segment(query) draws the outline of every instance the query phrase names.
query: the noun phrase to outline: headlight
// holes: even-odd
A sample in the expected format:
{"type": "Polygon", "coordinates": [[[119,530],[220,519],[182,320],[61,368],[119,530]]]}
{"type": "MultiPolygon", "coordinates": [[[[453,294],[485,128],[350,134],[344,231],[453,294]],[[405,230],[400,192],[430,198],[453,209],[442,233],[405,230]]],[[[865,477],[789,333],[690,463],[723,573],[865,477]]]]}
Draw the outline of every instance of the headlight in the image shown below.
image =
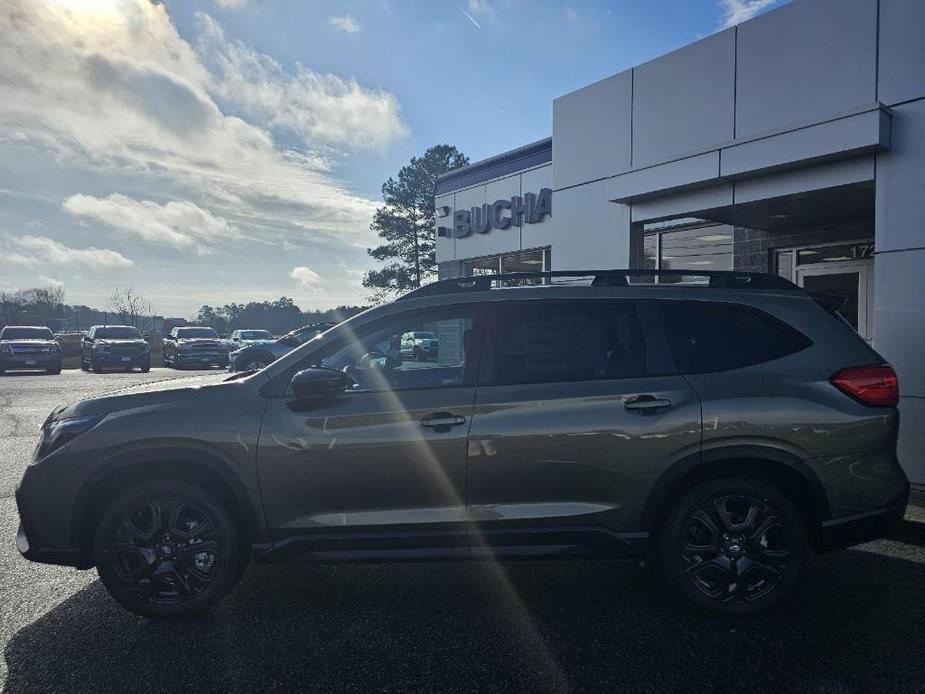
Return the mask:
{"type": "Polygon", "coordinates": [[[95,426],[103,419],[105,415],[87,415],[89,416],[74,417],[47,421],[43,427],[43,434],[35,455],[35,461],[41,460],[95,426]]]}
{"type": "Polygon", "coordinates": [[[97,345],[94,345],[94,350],[98,352],[104,352],[108,350],[108,345],[99,344],[95,344],[97,345]]]}
{"type": "Polygon", "coordinates": [[[9,354],[11,355],[13,353],[12,346],[8,345],[0,345],[0,354],[9,354]]]}

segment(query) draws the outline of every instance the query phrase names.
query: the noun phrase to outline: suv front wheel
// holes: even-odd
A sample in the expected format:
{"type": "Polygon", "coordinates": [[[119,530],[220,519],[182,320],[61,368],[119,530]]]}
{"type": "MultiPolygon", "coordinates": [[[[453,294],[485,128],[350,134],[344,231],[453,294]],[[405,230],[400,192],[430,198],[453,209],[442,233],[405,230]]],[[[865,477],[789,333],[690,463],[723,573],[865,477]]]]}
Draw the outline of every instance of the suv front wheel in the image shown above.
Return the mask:
{"type": "Polygon", "coordinates": [[[683,495],[668,516],[659,538],[659,557],[665,575],[670,585],[698,607],[715,612],[736,615],[754,614],[770,607],[790,591],[803,571],[807,551],[806,531],[799,513],[789,499],[769,483],[757,479],[732,477],[702,482],[683,495]]]}
{"type": "Polygon", "coordinates": [[[143,616],[157,618],[179,618],[192,616],[207,610],[220,600],[233,586],[245,564],[239,545],[238,533],[230,514],[219,501],[205,490],[183,481],[154,481],[142,485],[122,495],[109,505],[98,523],[94,537],[94,556],[99,576],[112,597],[128,610],[143,616]]]}

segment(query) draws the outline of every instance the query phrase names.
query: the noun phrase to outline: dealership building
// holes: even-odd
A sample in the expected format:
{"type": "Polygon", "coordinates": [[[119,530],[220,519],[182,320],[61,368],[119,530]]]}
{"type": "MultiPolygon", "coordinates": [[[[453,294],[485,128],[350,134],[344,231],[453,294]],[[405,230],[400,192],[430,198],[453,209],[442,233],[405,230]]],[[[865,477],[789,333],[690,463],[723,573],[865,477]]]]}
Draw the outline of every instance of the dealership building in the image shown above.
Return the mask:
{"type": "Polygon", "coordinates": [[[776,273],[810,290],[849,296],[843,312],[859,333],[893,364],[900,377],[901,403],[900,460],[915,485],[925,484],[925,2],[906,0],[796,0],[787,5],[554,100],[552,137],[506,152],[442,176],[437,185],[437,260],[441,278],[500,272],[618,268],[737,270],[776,273]]]}

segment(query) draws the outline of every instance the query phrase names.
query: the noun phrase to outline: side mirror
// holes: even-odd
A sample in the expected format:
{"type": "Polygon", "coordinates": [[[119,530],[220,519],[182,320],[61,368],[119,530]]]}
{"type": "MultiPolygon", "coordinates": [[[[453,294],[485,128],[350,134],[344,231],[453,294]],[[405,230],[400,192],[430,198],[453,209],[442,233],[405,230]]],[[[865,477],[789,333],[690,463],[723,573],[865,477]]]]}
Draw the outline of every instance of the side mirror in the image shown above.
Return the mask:
{"type": "Polygon", "coordinates": [[[293,394],[298,398],[315,398],[344,392],[347,387],[353,384],[352,378],[340,371],[317,367],[312,367],[296,373],[292,378],[291,387],[293,394]]]}

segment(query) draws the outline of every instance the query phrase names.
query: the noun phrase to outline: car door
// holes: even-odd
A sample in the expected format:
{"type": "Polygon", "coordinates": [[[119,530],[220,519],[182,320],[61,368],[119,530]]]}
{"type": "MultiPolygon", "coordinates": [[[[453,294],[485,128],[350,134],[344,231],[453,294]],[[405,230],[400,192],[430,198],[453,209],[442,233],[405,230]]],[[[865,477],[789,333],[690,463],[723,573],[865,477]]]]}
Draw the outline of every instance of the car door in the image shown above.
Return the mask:
{"type": "Polygon", "coordinates": [[[269,388],[270,394],[259,437],[258,470],[268,524],[281,551],[320,558],[425,557],[437,553],[463,556],[466,552],[466,442],[474,399],[474,365],[468,348],[471,336],[481,328],[480,309],[463,305],[397,314],[365,325],[285,371],[269,388]],[[356,385],[333,397],[300,401],[287,386],[295,372],[312,365],[346,372],[356,385]],[[400,351],[401,335],[413,329],[433,329],[451,345],[440,361],[426,363],[403,360],[400,351]]]}
{"type": "Polygon", "coordinates": [[[701,436],[700,403],[695,393],[676,370],[653,308],[648,303],[612,300],[501,302],[493,309],[469,440],[468,514],[476,553],[522,555],[555,553],[618,556],[634,551],[646,539],[639,526],[639,514],[656,478],[673,462],[699,453],[701,436]]]}

